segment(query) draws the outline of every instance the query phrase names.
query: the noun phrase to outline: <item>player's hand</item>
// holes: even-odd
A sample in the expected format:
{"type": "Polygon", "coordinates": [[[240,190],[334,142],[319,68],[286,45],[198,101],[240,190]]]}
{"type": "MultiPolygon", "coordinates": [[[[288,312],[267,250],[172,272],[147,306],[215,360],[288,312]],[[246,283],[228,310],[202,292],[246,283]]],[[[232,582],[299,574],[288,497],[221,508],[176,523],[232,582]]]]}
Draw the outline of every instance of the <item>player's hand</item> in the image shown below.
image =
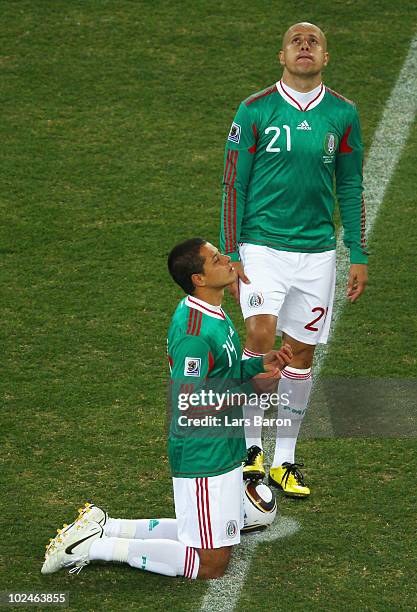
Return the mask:
{"type": "Polygon", "coordinates": [[[290,362],[293,356],[291,346],[285,343],[279,350],[274,350],[269,352],[263,356],[263,364],[265,372],[257,375],[252,379],[252,384],[257,394],[272,393],[276,390],[277,381],[281,378],[281,372],[290,362]]]}
{"type": "Polygon", "coordinates": [[[347,296],[348,300],[352,303],[356,301],[364,291],[368,280],[368,275],[367,264],[351,264],[349,272],[348,282],[347,289],[347,296]]]}
{"type": "Polygon", "coordinates": [[[276,378],[281,378],[281,372],[291,361],[293,357],[291,346],[288,344],[283,344],[279,350],[273,350],[265,354],[263,358],[263,364],[266,371],[264,374],[260,374],[259,377],[276,378]]]}
{"type": "Polygon", "coordinates": [[[239,279],[246,284],[250,284],[250,281],[245,274],[242,262],[233,262],[233,267],[237,274],[236,280],[230,285],[229,285],[228,289],[230,293],[235,299],[239,304],[239,279]]]}

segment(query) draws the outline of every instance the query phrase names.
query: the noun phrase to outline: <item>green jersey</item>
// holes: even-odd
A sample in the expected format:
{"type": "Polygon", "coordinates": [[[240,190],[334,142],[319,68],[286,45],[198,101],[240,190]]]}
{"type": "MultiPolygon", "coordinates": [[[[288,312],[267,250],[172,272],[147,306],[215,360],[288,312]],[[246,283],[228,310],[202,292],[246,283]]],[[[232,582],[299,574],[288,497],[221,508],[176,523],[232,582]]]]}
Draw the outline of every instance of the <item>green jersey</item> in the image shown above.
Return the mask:
{"type": "Polygon", "coordinates": [[[220,245],[223,252],[230,255],[233,261],[238,261],[238,245],[243,242],[262,245],[285,251],[313,253],[336,249],[336,242],[333,215],[335,202],[334,191],[334,179],[344,232],[344,243],[350,250],[350,263],[368,263],[365,239],[365,213],[362,182],[362,166],[363,152],[358,115],[353,103],[322,85],[319,95],[303,110],[297,101],[288,94],[280,82],[242,101],[232,124],[225,152],[220,245]]]}
{"type": "Polygon", "coordinates": [[[168,356],[171,372],[171,419],[168,448],[172,475],[176,477],[199,477],[214,476],[233,470],[241,464],[246,454],[242,412],[240,406],[229,406],[218,399],[227,392],[242,392],[241,384],[264,371],[262,358],[254,358],[242,362],[240,341],[233,323],[221,307],[211,305],[188,295],[179,304],[173,316],[168,335],[168,356]],[[192,394],[200,399],[202,390],[220,394],[204,402],[194,402],[192,406],[187,403],[192,394]],[[231,423],[240,421],[240,425],[231,427],[231,423]],[[205,426],[199,426],[206,418],[205,426]]]}

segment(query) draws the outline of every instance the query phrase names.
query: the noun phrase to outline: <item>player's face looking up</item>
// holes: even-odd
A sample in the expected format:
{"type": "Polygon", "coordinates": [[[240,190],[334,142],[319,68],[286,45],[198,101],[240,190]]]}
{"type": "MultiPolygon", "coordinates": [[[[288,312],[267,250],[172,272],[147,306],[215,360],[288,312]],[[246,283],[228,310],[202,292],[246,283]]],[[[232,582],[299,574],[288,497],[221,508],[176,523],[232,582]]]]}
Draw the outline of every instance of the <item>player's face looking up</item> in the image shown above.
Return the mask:
{"type": "Polygon", "coordinates": [[[191,279],[196,287],[205,287],[209,289],[221,289],[231,284],[235,280],[236,276],[230,257],[220,253],[216,247],[209,243],[205,243],[200,249],[200,254],[204,259],[204,270],[203,274],[194,274],[191,279]]]}
{"type": "Polygon", "coordinates": [[[300,23],[290,27],[283,37],[282,49],[279,53],[279,61],[291,75],[311,77],[320,73],[323,67],[327,65],[329,58],[326,39],[323,33],[317,26],[307,23],[300,23]]]}

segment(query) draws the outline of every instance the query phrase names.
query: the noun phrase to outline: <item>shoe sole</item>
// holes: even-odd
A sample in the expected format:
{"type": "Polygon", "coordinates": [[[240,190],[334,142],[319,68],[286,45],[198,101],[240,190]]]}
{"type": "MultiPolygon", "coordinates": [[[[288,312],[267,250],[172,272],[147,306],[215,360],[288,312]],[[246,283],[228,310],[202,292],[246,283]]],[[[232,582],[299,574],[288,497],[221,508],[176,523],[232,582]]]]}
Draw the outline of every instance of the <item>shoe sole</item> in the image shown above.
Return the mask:
{"type": "Polygon", "coordinates": [[[257,525],[257,526],[242,528],[239,532],[243,535],[256,532],[263,531],[268,527],[265,525],[257,525]]]}
{"type": "Polygon", "coordinates": [[[309,497],[310,493],[306,494],[294,493],[290,492],[286,492],[282,485],[277,482],[269,476],[268,481],[268,485],[272,486],[283,491],[285,495],[285,496],[289,497],[300,498],[304,498],[309,497]]]}
{"type": "Polygon", "coordinates": [[[262,473],[259,471],[252,471],[250,472],[243,472],[243,479],[246,480],[261,480],[265,477],[265,473],[266,472],[262,473]]]}

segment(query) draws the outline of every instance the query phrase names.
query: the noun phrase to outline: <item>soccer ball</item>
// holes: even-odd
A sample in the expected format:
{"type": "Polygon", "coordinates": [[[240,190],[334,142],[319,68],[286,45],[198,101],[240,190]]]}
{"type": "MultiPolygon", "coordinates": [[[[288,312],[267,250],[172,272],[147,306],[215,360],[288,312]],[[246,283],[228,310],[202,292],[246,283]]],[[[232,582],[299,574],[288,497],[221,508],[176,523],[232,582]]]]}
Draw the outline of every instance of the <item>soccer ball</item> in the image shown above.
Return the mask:
{"type": "Polygon", "coordinates": [[[277,503],[273,492],[267,485],[260,482],[255,482],[247,480],[244,486],[243,504],[244,510],[244,526],[241,531],[244,533],[256,531],[264,529],[274,521],[277,511],[277,503]]]}

